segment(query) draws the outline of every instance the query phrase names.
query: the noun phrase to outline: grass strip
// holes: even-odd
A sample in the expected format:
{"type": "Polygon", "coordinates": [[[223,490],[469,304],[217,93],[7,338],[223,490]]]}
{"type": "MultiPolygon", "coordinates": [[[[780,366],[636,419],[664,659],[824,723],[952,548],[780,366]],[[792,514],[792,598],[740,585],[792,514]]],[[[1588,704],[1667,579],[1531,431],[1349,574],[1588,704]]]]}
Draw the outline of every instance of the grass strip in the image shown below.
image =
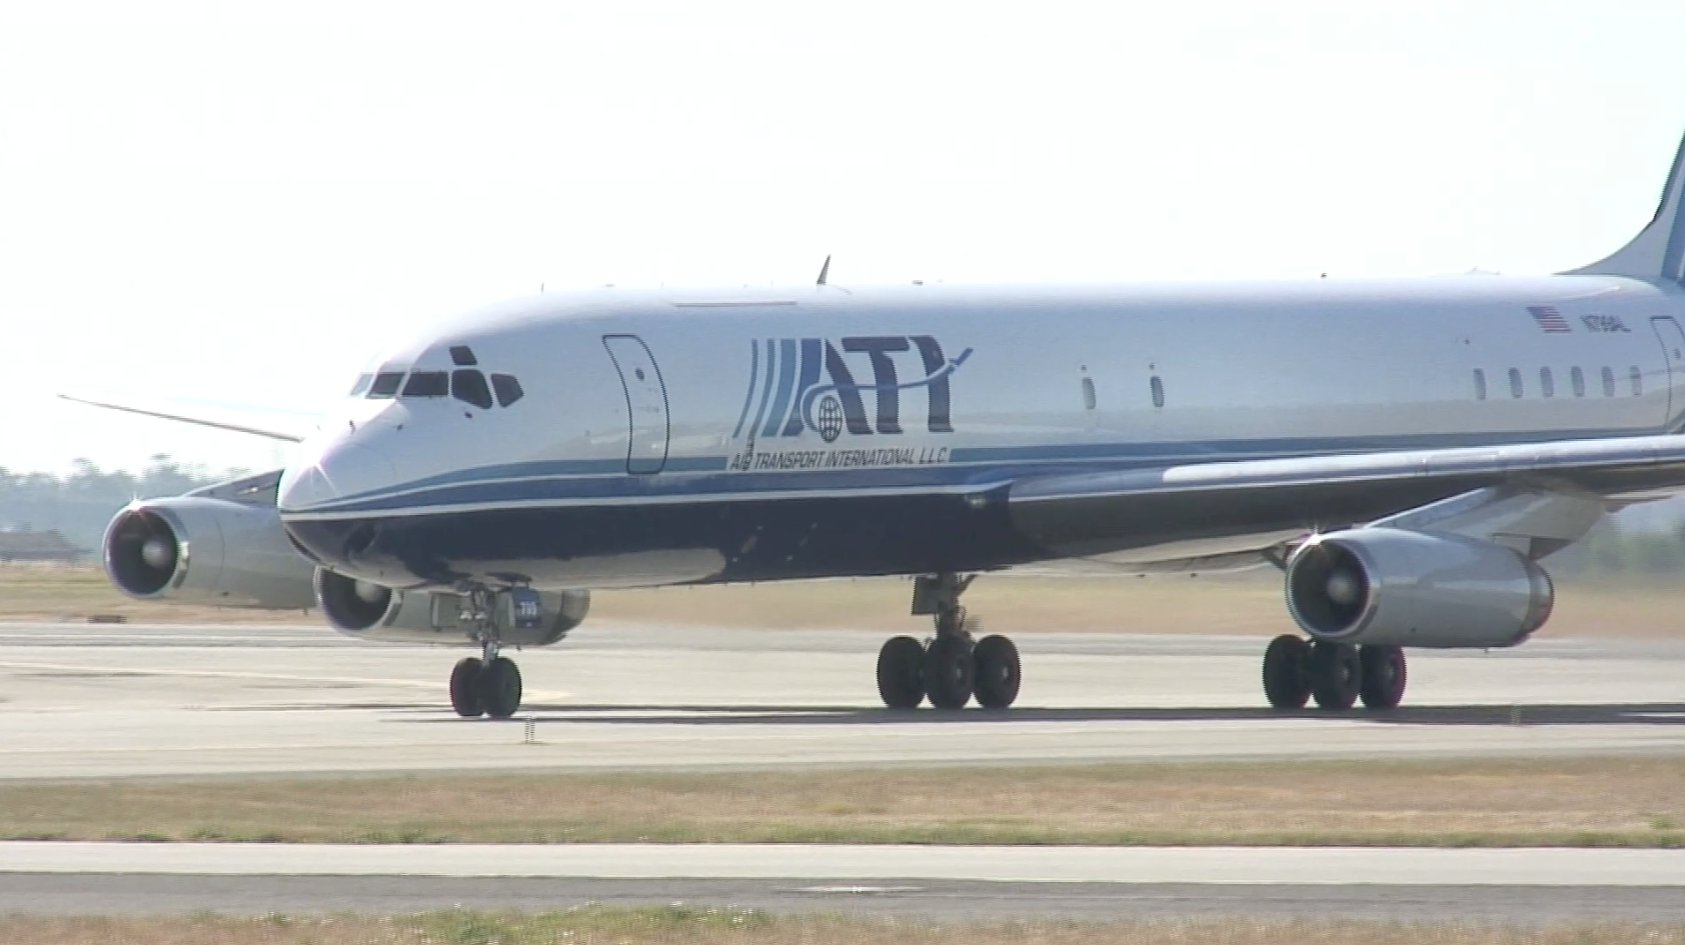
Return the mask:
{"type": "Polygon", "coordinates": [[[1107,764],[1078,766],[705,772],[454,774],[273,780],[0,782],[0,837],[15,839],[205,840],[280,842],[803,842],[1010,844],[1681,847],[1685,839],[1685,756],[1514,760],[1295,761],[1107,764]]]}
{"type": "Polygon", "coordinates": [[[1143,945],[1338,945],[1360,941],[1366,945],[1584,945],[1680,945],[1685,942],[1685,924],[1618,922],[1533,926],[1499,923],[1246,919],[1071,921],[1055,919],[956,923],[833,915],[779,915],[751,910],[673,906],[646,908],[585,907],[555,912],[525,913],[454,910],[399,916],[348,915],[231,917],[213,914],[148,918],[89,918],[0,917],[0,938],[37,945],[296,945],[549,945],[553,943],[636,945],[784,945],[992,945],[996,943],[1070,945],[1128,942],[1143,945]]]}

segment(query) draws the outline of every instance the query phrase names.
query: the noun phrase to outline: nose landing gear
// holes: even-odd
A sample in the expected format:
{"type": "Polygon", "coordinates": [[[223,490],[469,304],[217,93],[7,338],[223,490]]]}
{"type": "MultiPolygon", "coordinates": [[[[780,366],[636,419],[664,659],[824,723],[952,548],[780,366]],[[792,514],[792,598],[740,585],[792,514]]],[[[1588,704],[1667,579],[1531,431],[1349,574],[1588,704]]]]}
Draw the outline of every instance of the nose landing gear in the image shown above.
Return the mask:
{"type": "Polygon", "coordinates": [[[1006,636],[992,635],[975,642],[966,628],[966,612],[958,600],[975,576],[962,579],[953,573],[915,578],[912,613],[932,615],[936,635],[925,644],[909,636],[892,637],[880,650],[877,666],[878,689],[885,706],[894,709],[913,709],[928,697],[934,708],[961,709],[974,697],[983,708],[1005,709],[1017,698],[1021,677],[1020,661],[1015,645],[1006,636]]]}
{"type": "MultiPolygon", "coordinates": [[[[450,678],[450,694],[452,707],[461,717],[472,718],[484,715],[494,718],[509,718],[520,708],[522,693],[522,679],[517,665],[506,657],[492,656],[488,658],[464,658],[456,664],[450,678]]],[[[487,643],[485,649],[494,654],[498,651],[495,643],[487,643]]]]}
{"type": "Polygon", "coordinates": [[[473,624],[472,637],[482,645],[482,658],[464,658],[455,665],[450,678],[449,691],[453,710],[462,717],[473,718],[484,715],[494,718],[509,718],[519,710],[522,696],[522,679],[518,668],[512,660],[501,656],[492,594],[483,588],[476,588],[469,593],[469,611],[464,617],[473,624]]]}

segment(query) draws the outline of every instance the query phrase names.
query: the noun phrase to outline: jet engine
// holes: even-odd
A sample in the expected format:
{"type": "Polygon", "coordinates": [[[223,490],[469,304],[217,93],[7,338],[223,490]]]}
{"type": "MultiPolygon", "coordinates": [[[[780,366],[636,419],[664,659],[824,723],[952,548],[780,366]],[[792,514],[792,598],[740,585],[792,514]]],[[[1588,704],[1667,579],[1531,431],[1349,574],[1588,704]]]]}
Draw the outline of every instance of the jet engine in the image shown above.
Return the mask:
{"type": "Polygon", "coordinates": [[[300,555],[288,541],[273,503],[261,501],[266,489],[272,495],[272,473],[176,497],[134,501],[118,513],[108,526],[102,542],[104,567],[111,582],[131,597],[239,607],[304,610],[314,605],[311,583],[312,564],[300,555]]]}
{"type": "Polygon", "coordinates": [[[1508,547],[1461,536],[1376,527],[1341,531],[1313,537],[1296,551],[1286,570],[1286,599],[1292,617],[1312,638],[1330,642],[1448,648],[1509,647],[1523,642],[1550,617],[1555,595],[1549,576],[1534,562],[1508,547]]]}
{"type": "MultiPolygon", "coordinates": [[[[383,642],[458,644],[470,642],[461,614],[466,602],[462,596],[450,593],[398,590],[348,577],[321,567],[314,574],[315,600],[334,628],[352,637],[383,642]]],[[[504,591],[494,595],[493,604],[498,610],[499,642],[514,646],[543,646],[558,642],[583,621],[589,609],[589,590],[574,590],[559,592],[538,592],[539,607],[536,619],[527,615],[515,618],[516,596],[504,591]]]]}

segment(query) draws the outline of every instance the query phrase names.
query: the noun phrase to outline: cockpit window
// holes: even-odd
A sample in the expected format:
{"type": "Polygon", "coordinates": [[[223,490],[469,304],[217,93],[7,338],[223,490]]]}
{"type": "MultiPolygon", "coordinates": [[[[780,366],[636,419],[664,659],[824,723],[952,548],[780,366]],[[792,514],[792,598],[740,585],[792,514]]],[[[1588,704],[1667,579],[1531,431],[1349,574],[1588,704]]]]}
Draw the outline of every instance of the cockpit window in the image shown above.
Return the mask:
{"type": "Polygon", "coordinates": [[[478,362],[476,357],[469,346],[460,345],[449,348],[453,365],[461,367],[468,367],[477,366],[478,362]]]}
{"type": "Polygon", "coordinates": [[[360,397],[367,392],[373,380],[373,374],[369,373],[359,375],[349,395],[352,397],[360,397]]]}
{"type": "Polygon", "coordinates": [[[484,375],[480,371],[472,369],[462,369],[452,372],[450,381],[451,393],[455,398],[483,409],[491,410],[493,399],[484,375]]]}
{"type": "Polygon", "coordinates": [[[501,407],[507,407],[520,399],[525,394],[518,381],[513,375],[497,373],[491,375],[491,383],[496,395],[498,403],[501,407]]]}
{"type": "Polygon", "coordinates": [[[404,377],[404,372],[382,372],[375,375],[367,395],[371,399],[388,399],[394,397],[402,385],[404,377]]]}
{"type": "Polygon", "coordinates": [[[418,371],[411,374],[402,391],[403,397],[446,397],[449,393],[449,377],[445,371],[418,371]]]}

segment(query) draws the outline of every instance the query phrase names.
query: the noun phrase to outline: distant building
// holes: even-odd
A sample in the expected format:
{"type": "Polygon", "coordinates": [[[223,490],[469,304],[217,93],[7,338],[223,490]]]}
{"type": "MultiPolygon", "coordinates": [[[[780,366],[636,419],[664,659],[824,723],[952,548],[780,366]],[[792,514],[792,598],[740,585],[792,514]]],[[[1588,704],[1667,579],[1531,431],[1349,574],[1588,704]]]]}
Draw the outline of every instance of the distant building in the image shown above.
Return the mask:
{"type": "Polygon", "coordinates": [[[43,531],[0,531],[0,563],[29,562],[76,563],[87,551],[73,545],[56,530],[43,531]]]}

